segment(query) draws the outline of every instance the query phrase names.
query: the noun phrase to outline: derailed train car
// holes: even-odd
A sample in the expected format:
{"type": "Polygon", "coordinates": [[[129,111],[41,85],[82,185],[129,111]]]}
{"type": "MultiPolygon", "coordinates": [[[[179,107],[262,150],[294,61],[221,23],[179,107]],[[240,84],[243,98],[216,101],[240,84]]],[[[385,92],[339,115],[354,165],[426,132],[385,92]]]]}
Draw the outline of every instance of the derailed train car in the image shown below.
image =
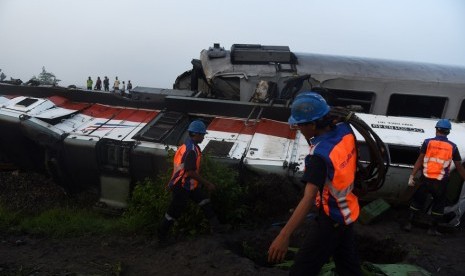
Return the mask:
{"type": "Polygon", "coordinates": [[[465,121],[465,68],[463,67],[423,63],[306,53],[292,51],[288,46],[269,46],[257,44],[233,44],[229,50],[217,44],[201,51],[199,59],[192,59],[192,69],[183,73],[176,79],[173,88],[192,90],[204,95],[218,98],[271,103],[291,101],[296,94],[303,90],[318,89],[331,106],[343,106],[357,108],[359,112],[395,116],[448,118],[454,120],[465,121]]]}
{"type": "MultiPolygon", "coordinates": [[[[168,107],[171,97],[166,95],[165,109],[148,109],[75,102],[62,97],[39,98],[23,96],[0,97],[0,127],[3,150],[16,158],[16,163],[46,169],[67,190],[71,192],[98,186],[100,193],[100,201],[113,208],[124,208],[131,189],[135,182],[166,168],[167,148],[175,149],[186,137],[187,126],[193,119],[202,119],[207,125],[208,133],[200,147],[211,156],[228,163],[235,163],[259,173],[274,173],[288,176],[298,181],[304,170],[304,159],[308,152],[308,143],[299,132],[289,127],[285,119],[288,115],[288,109],[276,107],[276,112],[268,112],[278,118],[271,119],[264,116],[257,118],[223,116],[212,113],[191,113],[168,107]]],[[[374,130],[387,146],[391,156],[389,169],[385,175],[385,184],[364,196],[368,199],[381,197],[396,202],[407,192],[407,180],[422,140],[434,135],[435,120],[429,119],[395,117],[357,113],[358,117],[374,130]]],[[[460,219],[465,203],[465,195],[460,178],[452,177],[449,194],[448,218],[450,224],[456,225],[460,219]]],[[[454,123],[450,138],[458,144],[461,155],[465,155],[465,144],[458,138],[465,130],[465,125],[454,123]]],[[[356,135],[360,145],[361,161],[369,162],[369,154],[362,135],[356,131],[356,135]]],[[[221,101],[208,100],[203,105],[219,105],[221,101]]]]}
{"type": "MultiPolygon", "coordinates": [[[[342,106],[358,111],[357,115],[385,142],[390,153],[390,167],[384,176],[384,185],[364,196],[368,199],[380,197],[391,200],[408,200],[406,184],[423,139],[434,136],[434,118],[447,118],[458,121],[465,121],[465,68],[439,65],[298,53],[291,52],[287,46],[264,46],[256,44],[234,44],[229,51],[217,45],[201,51],[200,58],[192,61],[193,69],[181,74],[176,80],[172,89],[137,87],[131,91],[130,98],[114,94],[56,87],[0,84],[0,139],[0,150],[21,167],[47,170],[66,189],[71,192],[97,186],[101,193],[101,201],[116,208],[124,208],[128,194],[134,182],[165,168],[166,147],[175,148],[186,136],[186,128],[190,121],[199,118],[208,124],[208,133],[201,147],[215,157],[230,163],[237,163],[262,173],[276,173],[299,179],[303,169],[303,159],[307,152],[307,145],[300,133],[290,129],[286,122],[289,115],[289,107],[295,95],[304,90],[312,89],[321,93],[331,106],[342,106]]],[[[459,222],[465,207],[465,193],[462,188],[463,181],[453,171],[448,193],[448,220],[453,226],[459,222]]],[[[465,147],[460,137],[464,132],[464,124],[454,123],[450,137],[458,146],[463,157],[465,147]]],[[[362,135],[358,134],[362,162],[369,163],[370,153],[362,135]]]]}

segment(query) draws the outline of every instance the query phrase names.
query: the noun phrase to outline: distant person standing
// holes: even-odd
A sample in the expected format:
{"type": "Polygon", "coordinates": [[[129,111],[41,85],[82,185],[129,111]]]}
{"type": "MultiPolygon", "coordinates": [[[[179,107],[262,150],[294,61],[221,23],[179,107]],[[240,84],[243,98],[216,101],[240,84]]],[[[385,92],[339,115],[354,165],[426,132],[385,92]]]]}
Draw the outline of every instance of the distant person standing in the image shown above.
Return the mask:
{"type": "Polygon", "coordinates": [[[121,94],[122,96],[126,96],[125,95],[126,86],[124,80],[122,83],[121,94]]]}
{"type": "Polygon", "coordinates": [[[132,98],[131,89],[132,91],[132,84],[130,80],[128,80],[127,89],[127,96],[128,98],[132,98]]]}
{"type": "Polygon", "coordinates": [[[104,91],[109,91],[109,80],[107,76],[105,76],[104,79],[103,83],[104,85],[104,91]]]}
{"type": "Polygon", "coordinates": [[[114,83],[113,90],[114,88],[114,93],[115,93],[119,92],[119,88],[120,82],[118,79],[118,77],[116,77],[116,79],[114,83]]]}
{"type": "Polygon", "coordinates": [[[95,89],[100,91],[101,89],[102,82],[100,78],[101,77],[98,77],[96,82],[95,89]]]}
{"type": "Polygon", "coordinates": [[[93,82],[93,81],[89,75],[87,82],[87,90],[92,90],[93,82]]]}

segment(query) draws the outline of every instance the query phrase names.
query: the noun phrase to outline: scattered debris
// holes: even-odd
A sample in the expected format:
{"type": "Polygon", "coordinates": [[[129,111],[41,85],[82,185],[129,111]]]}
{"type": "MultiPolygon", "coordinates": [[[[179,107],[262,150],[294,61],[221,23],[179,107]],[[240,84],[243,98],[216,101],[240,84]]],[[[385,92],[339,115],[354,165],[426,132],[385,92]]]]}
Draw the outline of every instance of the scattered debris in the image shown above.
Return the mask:
{"type": "Polygon", "coordinates": [[[390,208],[390,205],[386,201],[381,198],[379,198],[366,205],[362,208],[360,212],[359,219],[360,223],[365,224],[369,224],[380,216],[390,208]]]}

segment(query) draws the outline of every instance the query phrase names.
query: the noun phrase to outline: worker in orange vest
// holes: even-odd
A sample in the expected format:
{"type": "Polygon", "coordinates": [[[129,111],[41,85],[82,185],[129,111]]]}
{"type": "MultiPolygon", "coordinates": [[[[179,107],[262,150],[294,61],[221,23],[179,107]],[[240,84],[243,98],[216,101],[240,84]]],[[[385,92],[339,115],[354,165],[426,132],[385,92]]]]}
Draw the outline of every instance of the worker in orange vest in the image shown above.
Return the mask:
{"type": "Polygon", "coordinates": [[[432,224],[427,233],[431,235],[441,235],[437,228],[439,222],[443,216],[446,198],[445,195],[449,178],[450,168],[452,161],[463,179],[465,179],[465,170],[461,164],[461,157],[456,144],[448,140],[447,136],[450,132],[451,128],[451,124],[449,120],[445,119],[441,119],[435,124],[436,132],[436,137],[424,140],[421,147],[420,154],[414,165],[412,172],[409,178],[408,185],[415,186],[415,176],[422,167],[422,172],[419,182],[420,186],[414,195],[410,204],[410,211],[409,220],[403,228],[406,231],[411,231],[412,226],[412,222],[417,212],[423,209],[428,195],[432,195],[433,199],[431,212],[432,224]]]}
{"type": "Polygon", "coordinates": [[[197,203],[203,211],[210,224],[211,232],[224,232],[228,230],[229,225],[221,224],[215,214],[211,204],[210,199],[203,189],[200,188],[203,184],[207,189],[211,191],[215,189],[215,185],[203,177],[199,174],[202,153],[198,144],[202,142],[207,133],[205,124],[199,120],[192,121],[188,128],[189,137],[184,144],[179,147],[175,154],[173,161],[173,173],[168,185],[172,193],[172,199],[167,211],[161,221],[158,230],[158,234],[159,244],[164,247],[175,241],[169,239],[168,233],[175,220],[180,217],[188,205],[189,198],[197,203]]]}
{"type": "Polygon", "coordinates": [[[352,193],[356,171],[357,153],[354,134],[348,123],[335,123],[329,115],[330,108],[325,101],[319,94],[312,92],[303,92],[296,97],[291,107],[291,115],[289,119],[289,124],[297,127],[310,144],[310,151],[305,160],[305,171],[301,181],[305,184],[304,195],[289,220],[269,247],[268,256],[268,262],[282,262],[287,252],[291,235],[304,220],[312,207],[316,204],[319,210],[318,218],[314,221],[306,238],[295,257],[295,261],[289,275],[318,275],[323,265],[333,257],[338,275],[361,275],[361,271],[358,254],[355,244],[355,236],[353,226],[359,215],[359,206],[357,197],[352,193]]]}

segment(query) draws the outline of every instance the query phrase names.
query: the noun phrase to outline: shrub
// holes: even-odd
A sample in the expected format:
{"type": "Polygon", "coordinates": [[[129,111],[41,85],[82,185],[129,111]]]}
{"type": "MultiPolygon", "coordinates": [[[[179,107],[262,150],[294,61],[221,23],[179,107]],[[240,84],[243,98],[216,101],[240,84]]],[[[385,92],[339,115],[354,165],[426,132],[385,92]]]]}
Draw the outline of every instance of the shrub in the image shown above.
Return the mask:
{"type": "MultiPolygon", "coordinates": [[[[170,192],[166,187],[172,173],[171,169],[162,173],[160,172],[156,180],[148,179],[138,183],[135,187],[130,200],[128,209],[123,215],[122,222],[127,231],[135,232],[140,231],[154,234],[158,225],[165,213],[171,200],[171,196],[170,192]]],[[[242,200],[244,197],[244,188],[238,184],[238,173],[232,168],[217,162],[204,154],[200,174],[215,185],[216,189],[211,195],[213,207],[220,221],[232,224],[240,222],[244,217],[247,210],[242,200]]],[[[194,203],[190,201],[188,207],[181,217],[177,220],[174,229],[175,232],[190,235],[195,235],[199,233],[203,233],[209,230],[209,224],[200,208],[194,203]]],[[[170,151],[168,154],[168,159],[172,160],[174,152],[170,151]]]]}
{"type": "Polygon", "coordinates": [[[169,192],[166,188],[166,184],[163,183],[160,177],[156,181],[148,178],[143,181],[137,183],[133,191],[128,208],[124,213],[121,219],[121,221],[125,231],[130,232],[143,232],[146,234],[155,234],[159,222],[166,211],[170,198],[169,192]]]}
{"type": "Polygon", "coordinates": [[[218,162],[206,155],[202,163],[201,174],[216,186],[216,190],[212,193],[211,198],[214,209],[220,220],[226,222],[233,224],[241,222],[247,215],[247,208],[244,201],[246,190],[246,188],[239,183],[237,169],[218,162]]]}

